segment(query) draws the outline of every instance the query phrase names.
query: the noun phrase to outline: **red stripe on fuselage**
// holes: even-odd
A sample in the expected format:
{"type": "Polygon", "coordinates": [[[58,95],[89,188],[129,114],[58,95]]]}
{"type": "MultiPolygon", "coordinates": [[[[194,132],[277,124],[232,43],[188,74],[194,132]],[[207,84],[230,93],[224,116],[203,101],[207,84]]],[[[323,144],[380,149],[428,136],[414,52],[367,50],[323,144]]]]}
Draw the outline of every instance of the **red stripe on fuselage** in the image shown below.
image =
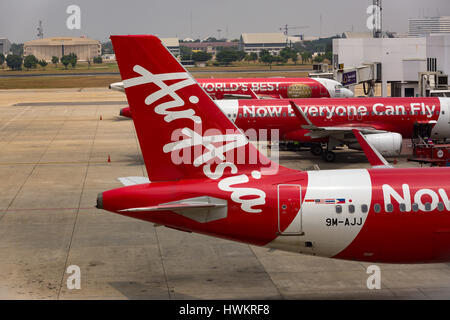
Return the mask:
{"type": "MultiPolygon", "coordinates": [[[[431,121],[437,121],[441,107],[439,98],[342,98],[340,99],[292,99],[305,113],[314,125],[321,127],[368,127],[381,130],[400,133],[405,138],[410,138],[414,131],[414,124],[419,123],[427,123],[431,121]]],[[[304,135],[310,131],[300,129],[300,122],[290,108],[289,100],[278,99],[276,100],[239,100],[239,108],[236,120],[236,125],[243,130],[251,129],[271,129],[276,128],[280,130],[280,139],[311,141],[309,137],[304,135]]]]}
{"type": "Polygon", "coordinates": [[[327,88],[317,81],[310,78],[248,78],[244,79],[228,78],[221,79],[197,79],[197,81],[206,92],[218,99],[223,99],[225,94],[235,94],[244,95],[249,94],[250,89],[256,94],[262,97],[289,98],[288,93],[288,88],[293,85],[303,85],[308,86],[311,90],[311,98],[329,98],[330,94],[327,88]]]}

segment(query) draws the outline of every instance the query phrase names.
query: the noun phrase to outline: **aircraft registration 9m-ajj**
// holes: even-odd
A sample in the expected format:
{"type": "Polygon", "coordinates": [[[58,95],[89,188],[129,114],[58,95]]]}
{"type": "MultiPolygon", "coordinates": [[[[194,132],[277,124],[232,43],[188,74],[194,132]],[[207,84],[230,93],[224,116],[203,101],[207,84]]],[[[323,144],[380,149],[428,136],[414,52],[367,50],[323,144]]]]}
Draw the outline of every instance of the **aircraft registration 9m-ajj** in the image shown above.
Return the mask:
{"type": "MultiPolygon", "coordinates": [[[[255,99],[274,98],[345,98],[354,96],[353,92],[343,86],[335,80],[322,78],[241,78],[224,78],[210,79],[200,78],[196,80],[201,87],[214,99],[228,99],[233,98],[238,99],[253,98],[255,99]]],[[[117,82],[110,85],[110,89],[117,91],[124,91],[123,82],[117,82]]]]}
{"type": "MultiPolygon", "coordinates": [[[[99,193],[96,207],[123,215],[188,232],[195,232],[250,244],[307,254],[344,259],[396,263],[409,263],[450,261],[450,168],[393,169],[386,165],[367,170],[297,171],[278,165],[262,155],[227,117],[155,36],[111,36],[129,104],[134,116],[134,123],[150,181],[131,177],[122,180],[127,186],[99,193]]],[[[361,144],[370,150],[373,157],[378,155],[357,129],[353,129],[361,144]]]]}

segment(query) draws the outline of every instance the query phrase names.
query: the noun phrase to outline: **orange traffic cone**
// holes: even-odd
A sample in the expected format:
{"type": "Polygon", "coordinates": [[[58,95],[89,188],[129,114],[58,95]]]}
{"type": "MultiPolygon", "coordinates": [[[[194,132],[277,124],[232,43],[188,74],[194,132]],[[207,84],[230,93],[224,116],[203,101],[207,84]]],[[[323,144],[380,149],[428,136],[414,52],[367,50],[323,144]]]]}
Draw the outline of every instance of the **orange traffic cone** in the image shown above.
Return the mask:
{"type": "Polygon", "coordinates": [[[102,115],[100,115],[100,120],[102,120],[102,115]]]}

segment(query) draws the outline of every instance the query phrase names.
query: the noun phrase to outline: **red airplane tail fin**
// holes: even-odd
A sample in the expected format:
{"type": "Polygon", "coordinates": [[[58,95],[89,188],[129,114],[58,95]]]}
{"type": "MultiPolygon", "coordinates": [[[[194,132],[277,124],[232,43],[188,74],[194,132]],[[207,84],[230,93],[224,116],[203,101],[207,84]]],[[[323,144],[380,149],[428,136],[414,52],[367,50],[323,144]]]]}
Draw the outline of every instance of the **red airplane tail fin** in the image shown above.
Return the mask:
{"type": "Polygon", "coordinates": [[[161,42],[157,37],[146,35],[111,37],[124,86],[149,178],[152,182],[178,180],[185,178],[193,178],[208,177],[214,180],[214,175],[226,176],[241,171],[261,172],[261,169],[277,167],[273,163],[261,154],[256,149],[216,105],[213,101],[161,42]]]}

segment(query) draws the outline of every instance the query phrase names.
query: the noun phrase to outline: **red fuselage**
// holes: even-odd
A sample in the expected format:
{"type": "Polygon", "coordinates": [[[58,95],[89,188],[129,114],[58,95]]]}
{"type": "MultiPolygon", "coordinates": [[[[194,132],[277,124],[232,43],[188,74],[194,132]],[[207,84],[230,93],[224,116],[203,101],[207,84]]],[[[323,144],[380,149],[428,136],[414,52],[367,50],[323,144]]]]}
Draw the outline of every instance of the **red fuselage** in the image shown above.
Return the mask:
{"type": "MultiPolygon", "coordinates": [[[[450,191],[448,183],[450,179],[450,170],[446,168],[405,169],[338,170],[311,172],[303,172],[282,168],[277,174],[249,183],[247,187],[257,188],[266,194],[265,205],[259,207],[262,211],[257,214],[244,213],[236,202],[229,201],[226,217],[209,223],[197,222],[171,211],[144,213],[128,213],[124,215],[174,228],[252,244],[308,254],[354,260],[399,263],[408,263],[450,261],[450,191]],[[282,234],[301,230],[305,235],[296,237],[282,234]],[[287,187],[302,191],[293,194],[287,187]]],[[[131,207],[143,207],[206,195],[217,198],[226,198],[227,194],[217,188],[217,182],[209,179],[199,179],[156,183],[120,188],[102,193],[103,209],[121,214],[120,210],[131,207]]]]}
{"type": "MultiPolygon", "coordinates": [[[[318,98],[341,97],[354,97],[353,92],[343,87],[341,84],[334,80],[323,78],[220,78],[214,79],[204,78],[200,78],[196,80],[200,85],[213,99],[236,98],[318,98]]],[[[122,82],[110,84],[110,89],[124,92],[124,87],[122,82]]]]}
{"type": "Polygon", "coordinates": [[[330,92],[326,86],[313,78],[248,78],[244,79],[228,78],[221,79],[197,79],[197,81],[204,90],[212,97],[216,99],[222,99],[229,95],[250,95],[250,90],[260,97],[279,98],[330,98],[330,92]]]}
{"type": "Polygon", "coordinates": [[[428,98],[348,98],[346,99],[285,99],[263,100],[259,99],[251,100],[218,101],[216,102],[225,114],[242,130],[255,129],[278,129],[280,139],[307,142],[311,141],[308,129],[302,129],[300,122],[292,110],[289,101],[294,101],[303,111],[315,126],[328,128],[337,127],[347,127],[370,128],[382,131],[395,132],[400,134],[405,138],[409,138],[413,135],[415,124],[427,124],[434,126],[440,121],[439,131],[433,130],[432,138],[443,138],[450,137],[450,125],[448,121],[448,115],[450,103],[450,99],[428,98]]]}

